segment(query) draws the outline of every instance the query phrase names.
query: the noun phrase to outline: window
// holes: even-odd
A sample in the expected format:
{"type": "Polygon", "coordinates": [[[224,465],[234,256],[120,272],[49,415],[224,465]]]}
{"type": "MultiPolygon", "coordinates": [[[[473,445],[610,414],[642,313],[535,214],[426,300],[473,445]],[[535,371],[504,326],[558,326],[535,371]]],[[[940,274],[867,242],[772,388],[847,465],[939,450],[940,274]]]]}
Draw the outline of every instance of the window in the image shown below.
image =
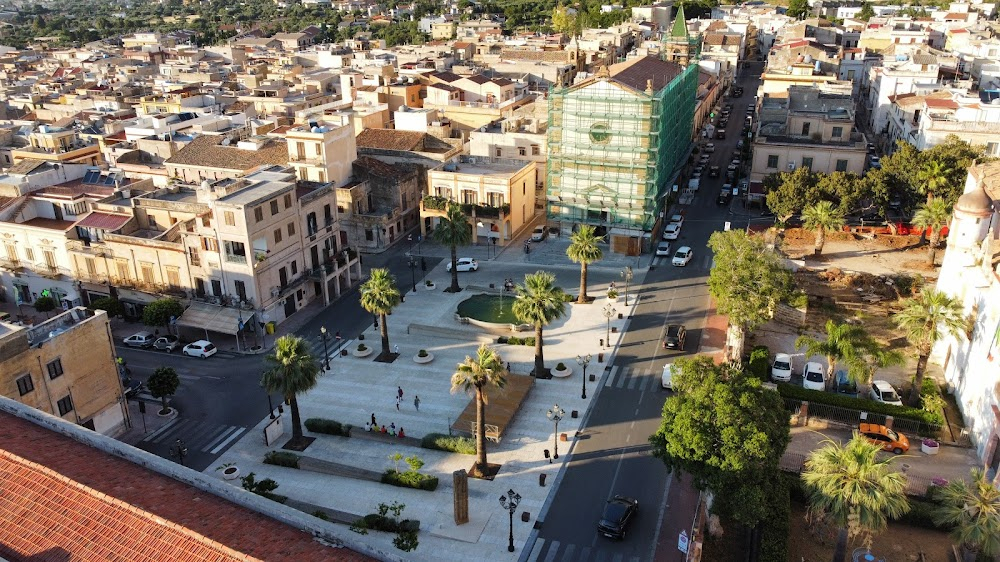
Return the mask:
{"type": "Polygon", "coordinates": [[[236,280],[234,283],[236,293],[240,301],[247,301],[246,287],[244,281],[236,280]]]}
{"type": "Polygon", "coordinates": [[[292,275],[296,275],[298,273],[297,262],[298,261],[293,260],[290,265],[290,270],[292,275]]]}
{"type": "Polygon", "coordinates": [[[281,243],[282,239],[282,230],[279,228],[273,231],[274,241],[275,239],[275,244],[281,243]]]}
{"type": "Polygon", "coordinates": [[[842,137],[843,135],[843,127],[842,127],[837,126],[832,128],[832,137],[838,139],[842,137]]]}
{"type": "Polygon", "coordinates": [[[853,80],[855,77],[856,71],[854,70],[848,70],[847,77],[848,80],[853,80]]]}
{"type": "Polygon", "coordinates": [[[260,222],[264,219],[263,212],[263,208],[259,206],[254,208],[254,212],[255,222],[260,222]]]}
{"type": "Polygon", "coordinates": [[[307,236],[311,236],[315,234],[318,230],[317,219],[315,212],[308,214],[306,218],[307,226],[307,236]]]}
{"type": "Polygon", "coordinates": [[[290,223],[288,223],[287,228],[287,232],[289,236],[290,237],[294,236],[296,231],[294,222],[290,223]]]}
{"type": "Polygon", "coordinates": [[[33,262],[35,258],[34,257],[33,249],[26,246],[25,251],[25,257],[27,261],[32,262],[33,262]]]}
{"type": "Polygon", "coordinates": [[[148,284],[153,284],[155,280],[154,277],[154,271],[152,263],[140,263],[140,269],[143,281],[148,284]]]}
{"type": "Polygon", "coordinates": [[[67,395],[67,396],[61,399],[57,403],[58,410],[60,416],[63,416],[70,412],[74,410],[71,396],[67,395]]]}
{"type": "Polygon", "coordinates": [[[502,149],[498,147],[496,147],[494,153],[495,153],[495,157],[499,157],[498,158],[502,156],[502,149]]]}
{"type": "Polygon", "coordinates": [[[245,246],[242,242],[229,241],[225,241],[226,260],[233,263],[246,263],[246,255],[245,246]]]}
{"type": "Polygon", "coordinates": [[[477,205],[477,192],[470,190],[462,190],[462,203],[472,205],[477,205]]]}
{"type": "Polygon", "coordinates": [[[17,379],[16,382],[20,397],[28,393],[34,390],[33,382],[30,373],[22,376],[17,379]]]}
{"type": "Polygon", "coordinates": [[[848,168],[848,160],[844,159],[837,159],[835,166],[835,172],[846,172],[848,168]]]}
{"type": "Polygon", "coordinates": [[[525,156],[526,154],[526,148],[524,147],[518,147],[518,152],[520,156],[525,156]]]}
{"type": "Polygon", "coordinates": [[[808,136],[810,132],[811,123],[810,122],[806,122],[802,124],[802,136],[808,136]]]}
{"type": "Polygon", "coordinates": [[[369,229],[365,231],[366,242],[367,241],[373,241],[374,239],[374,231],[369,229]]]}
{"type": "MultiPolygon", "coordinates": [[[[332,225],[333,221],[332,209],[330,205],[326,204],[324,207],[324,215],[325,225],[328,226],[332,225]]],[[[340,210],[339,205],[337,210],[340,210]]]]}
{"type": "Polygon", "coordinates": [[[179,268],[170,266],[167,266],[165,270],[167,280],[167,284],[172,287],[180,287],[179,268]]]}
{"type": "Polygon", "coordinates": [[[279,213],[278,201],[274,200],[270,202],[270,207],[271,215],[273,216],[279,213]]]}
{"type": "Polygon", "coordinates": [[[540,149],[539,145],[531,145],[531,155],[536,156],[540,155],[540,149]]]}
{"type": "Polygon", "coordinates": [[[810,171],[812,170],[813,162],[813,158],[811,157],[803,157],[802,160],[802,167],[809,169],[810,171]]]}
{"type": "Polygon", "coordinates": [[[202,238],[202,248],[207,251],[210,251],[218,253],[219,249],[217,240],[210,238],[202,238]]]}
{"type": "Polygon", "coordinates": [[[7,259],[12,262],[16,264],[19,260],[17,254],[16,246],[12,244],[5,244],[7,259]]]}
{"type": "Polygon", "coordinates": [[[124,260],[116,260],[116,268],[118,275],[119,279],[126,280],[130,279],[130,274],[129,263],[124,260]]]}
{"type": "Polygon", "coordinates": [[[95,258],[88,257],[84,259],[87,273],[90,277],[95,277],[97,273],[96,262],[95,258]]]}
{"type": "Polygon", "coordinates": [[[317,156],[321,156],[322,154],[322,147],[321,143],[314,143],[314,147],[315,155],[317,156]]]}
{"type": "Polygon", "coordinates": [[[57,358],[47,364],[46,368],[50,379],[54,379],[64,374],[63,368],[61,364],[61,359],[57,358]]]}
{"type": "Polygon", "coordinates": [[[291,194],[285,194],[284,197],[284,208],[287,209],[291,207],[292,205],[292,198],[291,194]]]}
{"type": "Polygon", "coordinates": [[[767,155],[767,163],[766,168],[778,168],[778,159],[779,159],[778,155],[767,155]]]}
{"type": "Polygon", "coordinates": [[[49,250],[43,250],[43,256],[45,265],[50,269],[56,269],[56,262],[54,252],[49,250]]]}
{"type": "Polygon", "coordinates": [[[235,226],[235,220],[234,213],[230,211],[224,211],[223,213],[224,221],[225,225],[230,226],[235,226]]]}

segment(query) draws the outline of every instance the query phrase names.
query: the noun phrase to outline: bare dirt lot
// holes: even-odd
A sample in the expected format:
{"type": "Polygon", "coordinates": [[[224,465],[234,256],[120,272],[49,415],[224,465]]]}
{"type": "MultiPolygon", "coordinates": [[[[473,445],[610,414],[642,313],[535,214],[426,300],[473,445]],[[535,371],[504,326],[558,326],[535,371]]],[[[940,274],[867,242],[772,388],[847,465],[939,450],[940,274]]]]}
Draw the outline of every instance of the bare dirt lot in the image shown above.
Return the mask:
{"type": "MultiPolygon", "coordinates": [[[[884,235],[864,235],[842,232],[829,233],[821,256],[813,256],[815,232],[799,228],[785,230],[781,250],[791,259],[806,259],[807,267],[837,267],[844,270],[861,271],[877,275],[891,275],[901,273],[910,273],[936,277],[936,270],[927,264],[927,245],[921,243],[920,236],[884,235]]],[[[936,262],[940,262],[944,248],[939,248],[936,262]]]]}

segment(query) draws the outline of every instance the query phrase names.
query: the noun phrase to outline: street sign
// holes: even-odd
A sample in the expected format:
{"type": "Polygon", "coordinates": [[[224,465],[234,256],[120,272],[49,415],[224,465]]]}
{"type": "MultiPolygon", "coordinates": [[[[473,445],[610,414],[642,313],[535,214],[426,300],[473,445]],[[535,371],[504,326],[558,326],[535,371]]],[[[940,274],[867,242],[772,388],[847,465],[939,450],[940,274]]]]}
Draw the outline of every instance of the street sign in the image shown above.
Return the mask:
{"type": "Polygon", "coordinates": [[[724,229],[725,231],[729,231],[731,228],[731,222],[727,221],[726,223],[725,221],[724,229]]]}
{"type": "Polygon", "coordinates": [[[686,554],[688,551],[689,539],[686,531],[682,530],[678,538],[678,550],[686,554]]]}

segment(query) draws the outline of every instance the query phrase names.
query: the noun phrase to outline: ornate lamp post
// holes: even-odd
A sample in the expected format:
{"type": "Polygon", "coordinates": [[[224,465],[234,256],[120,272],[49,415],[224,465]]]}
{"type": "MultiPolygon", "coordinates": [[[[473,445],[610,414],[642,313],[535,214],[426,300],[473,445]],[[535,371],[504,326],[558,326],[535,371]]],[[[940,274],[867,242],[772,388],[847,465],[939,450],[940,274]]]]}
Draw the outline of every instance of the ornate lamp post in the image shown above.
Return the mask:
{"type": "Polygon", "coordinates": [[[324,371],[328,371],[330,369],[328,347],[328,335],[327,330],[324,325],[320,329],[321,334],[321,338],[323,342],[324,354],[324,371]]]}
{"type": "Polygon", "coordinates": [[[606,335],[605,343],[606,347],[610,348],[610,321],[616,312],[616,309],[609,303],[602,309],[602,313],[607,320],[607,324],[606,335]]]}
{"type": "Polygon", "coordinates": [[[582,390],[581,397],[582,399],[586,399],[586,375],[587,367],[591,361],[592,357],[589,353],[585,356],[580,356],[578,355],[576,359],[579,365],[581,365],[583,370],[582,390]]]}
{"type": "Polygon", "coordinates": [[[188,449],[185,445],[181,439],[177,439],[174,445],[170,449],[170,453],[171,457],[177,458],[179,462],[182,466],[185,466],[184,460],[188,453],[188,449]]]}
{"type": "Polygon", "coordinates": [[[625,292],[624,296],[625,300],[625,305],[628,306],[629,285],[633,278],[633,271],[631,266],[626,266],[621,272],[620,274],[625,283],[625,292]]]}
{"type": "Polygon", "coordinates": [[[408,259],[408,266],[411,272],[411,278],[412,292],[416,293],[415,282],[415,269],[418,264],[411,255],[408,259]]]}
{"type": "Polygon", "coordinates": [[[558,450],[558,424],[565,415],[565,410],[559,407],[556,403],[552,408],[548,410],[546,415],[549,420],[554,422],[555,427],[554,442],[554,450],[553,459],[559,459],[558,450]]]}
{"type": "Polygon", "coordinates": [[[506,495],[503,495],[498,499],[502,507],[509,512],[510,522],[510,526],[508,552],[514,552],[515,550],[513,539],[513,516],[518,506],[521,499],[520,495],[516,493],[513,489],[509,489],[506,495]]]}

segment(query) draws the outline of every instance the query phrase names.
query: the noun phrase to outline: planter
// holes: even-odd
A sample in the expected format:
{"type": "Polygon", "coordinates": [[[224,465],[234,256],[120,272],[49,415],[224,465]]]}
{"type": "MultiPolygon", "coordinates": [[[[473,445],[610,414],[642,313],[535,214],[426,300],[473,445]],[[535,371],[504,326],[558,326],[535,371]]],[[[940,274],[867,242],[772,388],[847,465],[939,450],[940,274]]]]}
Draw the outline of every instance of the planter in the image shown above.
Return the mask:
{"type": "Polygon", "coordinates": [[[372,354],[374,350],[370,347],[366,347],[363,349],[357,348],[352,352],[353,356],[360,358],[366,357],[372,354]]]}
{"type": "Polygon", "coordinates": [[[921,443],[921,451],[926,454],[931,455],[935,455],[939,453],[940,449],[940,444],[936,441],[929,439],[924,439],[921,443]]]}
{"type": "Polygon", "coordinates": [[[571,367],[567,365],[564,365],[564,369],[561,370],[557,368],[553,368],[551,371],[551,374],[553,377],[562,378],[570,376],[573,372],[571,367]]]}
{"type": "Polygon", "coordinates": [[[240,471],[238,467],[234,466],[228,466],[222,472],[224,480],[234,480],[240,476],[240,471]]]}
{"type": "Polygon", "coordinates": [[[425,283],[424,286],[425,289],[429,291],[435,290],[436,289],[436,285],[433,283],[425,283]]]}
{"type": "Polygon", "coordinates": [[[413,357],[413,361],[418,364],[425,364],[429,363],[434,360],[434,355],[428,352],[425,356],[422,357],[418,354],[413,357]]]}
{"type": "Polygon", "coordinates": [[[157,416],[164,418],[169,418],[175,416],[177,413],[177,411],[171,407],[169,407],[166,412],[164,412],[158,409],[157,412],[157,416]]]}

